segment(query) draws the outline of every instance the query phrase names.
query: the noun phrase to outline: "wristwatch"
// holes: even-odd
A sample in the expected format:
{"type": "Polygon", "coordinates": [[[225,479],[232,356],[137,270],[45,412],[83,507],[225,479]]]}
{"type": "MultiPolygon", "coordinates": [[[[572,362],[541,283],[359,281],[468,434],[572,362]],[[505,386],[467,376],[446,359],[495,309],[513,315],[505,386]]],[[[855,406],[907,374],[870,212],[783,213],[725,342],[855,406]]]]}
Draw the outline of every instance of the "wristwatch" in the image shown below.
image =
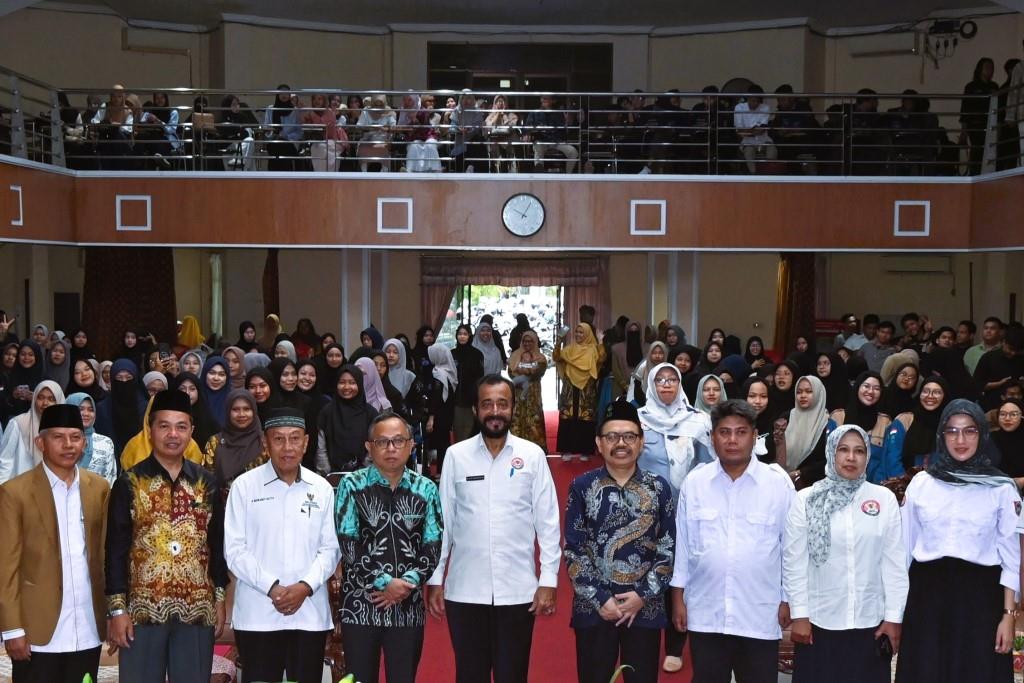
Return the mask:
{"type": "Polygon", "coordinates": [[[1021,611],[1015,608],[1013,609],[1007,609],[1003,608],[1003,615],[1008,615],[1017,618],[1021,613],[1021,611]]]}

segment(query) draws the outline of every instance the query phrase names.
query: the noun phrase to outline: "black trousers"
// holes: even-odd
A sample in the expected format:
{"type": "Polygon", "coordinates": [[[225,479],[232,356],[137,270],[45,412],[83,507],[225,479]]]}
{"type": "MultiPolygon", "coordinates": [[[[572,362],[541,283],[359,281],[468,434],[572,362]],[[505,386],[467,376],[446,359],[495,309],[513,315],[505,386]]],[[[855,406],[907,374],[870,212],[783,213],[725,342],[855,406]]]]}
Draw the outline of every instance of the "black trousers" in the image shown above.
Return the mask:
{"type": "Polygon", "coordinates": [[[286,680],[298,683],[321,683],[323,672],[325,642],[329,631],[282,630],[278,631],[243,631],[235,630],[235,640],[238,648],[244,683],[255,681],[273,681],[286,680]]]}
{"type": "Polygon", "coordinates": [[[665,600],[666,616],[669,622],[664,629],[664,641],[665,655],[668,656],[682,657],[683,652],[687,637],[687,632],[683,632],[677,631],[672,623],[673,608],[671,594],[671,590],[665,591],[665,600]]]}
{"type": "Polygon", "coordinates": [[[95,682],[98,678],[98,671],[101,646],[87,650],[65,653],[48,653],[32,652],[29,660],[12,660],[12,683],[81,683],[87,672],[95,682]]]}
{"type": "Polygon", "coordinates": [[[691,683],[730,683],[734,673],[737,683],[778,683],[778,663],[779,641],[759,639],[714,633],[703,633],[690,631],[689,635],[694,675],[691,683]]]}
{"type": "Polygon", "coordinates": [[[382,627],[354,625],[342,623],[342,633],[347,673],[354,674],[355,680],[361,683],[378,683],[381,653],[383,650],[387,683],[414,683],[422,651],[424,632],[423,626],[411,627],[382,627]]]}
{"type": "Polygon", "coordinates": [[[595,626],[574,629],[576,637],[577,676],[579,683],[606,683],[610,680],[618,662],[630,666],[633,670],[625,670],[623,676],[625,683],[657,683],[659,672],[659,661],[661,629],[637,627],[615,626],[614,622],[605,622],[595,626]]]}
{"type": "Polygon", "coordinates": [[[446,600],[446,613],[456,664],[456,683],[490,683],[493,671],[493,683],[527,683],[534,622],[534,615],[529,612],[530,603],[502,606],[462,603],[446,600]]]}

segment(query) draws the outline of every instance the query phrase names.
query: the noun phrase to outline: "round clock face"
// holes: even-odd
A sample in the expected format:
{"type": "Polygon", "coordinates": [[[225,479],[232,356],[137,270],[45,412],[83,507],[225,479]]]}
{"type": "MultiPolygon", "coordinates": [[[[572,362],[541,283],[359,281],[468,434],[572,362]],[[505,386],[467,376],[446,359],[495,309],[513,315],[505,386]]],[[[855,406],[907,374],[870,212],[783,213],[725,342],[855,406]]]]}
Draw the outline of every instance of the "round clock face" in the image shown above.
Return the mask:
{"type": "Polygon", "coordinates": [[[534,235],[543,227],[545,220],[545,209],[543,203],[536,196],[526,193],[520,193],[509,198],[504,205],[502,212],[502,220],[504,225],[511,233],[520,237],[528,237],[534,235]]]}

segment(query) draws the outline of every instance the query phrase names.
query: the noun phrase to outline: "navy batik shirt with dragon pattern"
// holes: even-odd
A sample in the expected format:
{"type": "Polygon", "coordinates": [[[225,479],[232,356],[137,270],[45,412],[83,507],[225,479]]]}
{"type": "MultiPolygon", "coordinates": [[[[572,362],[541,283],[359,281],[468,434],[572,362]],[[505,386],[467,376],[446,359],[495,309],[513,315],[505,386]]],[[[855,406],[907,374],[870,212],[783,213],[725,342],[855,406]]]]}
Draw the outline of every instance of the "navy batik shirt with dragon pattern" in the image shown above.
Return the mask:
{"type": "Polygon", "coordinates": [[[666,624],[664,595],[672,575],[675,528],[675,502],[668,482],[662,477],[638,468],[624,486],[618,485],[604,466],[577,477],[570,486],[565,519],[565,541],[564,554],[574,594],[571,624],[574,628],[585,628],[603,623],[599,608],[614,595],[634,591],[644,600],[644,606],[633,621],[632,627],[663,628],[666,624]]]}
{"type": "Polygon", "coordinates": [[[439,561],[443,527],[438,489],[430,479],[406,468],[395,490],[373,464],[344,476],[338,486],[335,510],[336,525],[341,549],[344,576],[340,617],[344,624],[384,627],[406,627],[423,626],[425,617],[422,587],[434,571],[439,561]],[[417,587],[402,603],[383,609],[375,607],[370,600],[371,594],[384,590],[393,578],[403,579],[417,587]]]}

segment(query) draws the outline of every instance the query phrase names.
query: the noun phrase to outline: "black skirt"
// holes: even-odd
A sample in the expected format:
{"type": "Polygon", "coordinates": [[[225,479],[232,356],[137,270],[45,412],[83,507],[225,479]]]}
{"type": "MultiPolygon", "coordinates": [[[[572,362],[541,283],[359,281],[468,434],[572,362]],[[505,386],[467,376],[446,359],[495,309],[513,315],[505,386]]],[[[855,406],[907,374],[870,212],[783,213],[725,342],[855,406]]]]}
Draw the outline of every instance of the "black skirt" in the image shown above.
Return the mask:
{"type": "Polygon", "coordinates": [[[913,562],[909,571],[910,585],[904,619],[896,679],[896,683],[1013,683],[1012,655],[994,653],[996,629],[1002,617],[1003,601],[1003,588],[1000,584],[1001,567],[997,566],[983,566],[953,558],[943,558],[930,562],[913,562]]]}
{"type": "Polygon", "coordinates": [[[793,683],[889,683],[891,679],[891,658],[879,658],[878,645],[874,635],[877,628],[838,630],[827,630],[812,625],[812,645],[795,644],[793,683]]]}

